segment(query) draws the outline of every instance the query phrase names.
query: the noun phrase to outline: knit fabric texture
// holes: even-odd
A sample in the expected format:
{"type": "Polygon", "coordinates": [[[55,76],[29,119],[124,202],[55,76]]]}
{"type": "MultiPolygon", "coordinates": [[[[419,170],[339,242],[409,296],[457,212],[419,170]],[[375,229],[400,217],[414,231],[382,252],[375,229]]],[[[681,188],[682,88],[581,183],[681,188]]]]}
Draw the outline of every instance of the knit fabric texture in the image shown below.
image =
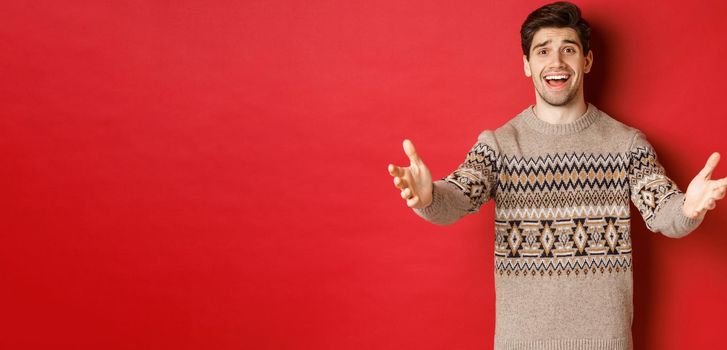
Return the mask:
{"type": "Polygon", "coordinates": [[[681,210],[685,195],[665,173],[654,150],[643,133],[616,120],[589,103],[587,111],[575,121],[565,124],[552,124],[538,119],[531,106],[499,128],[482,132],[461,165],[445,178],[433,182],[433,201],[427,208],[413,210],[426,220],[439,224],[453,223],[466,214],[477,212],[483,204],[492,199],[496,202],[494,246],[496,305],[495,349],[632,349],[633,291],[629,201],[634,203],[649,230],[676,238],[687,235],[701,223],[702,218],[687,218],[681,210]]]}

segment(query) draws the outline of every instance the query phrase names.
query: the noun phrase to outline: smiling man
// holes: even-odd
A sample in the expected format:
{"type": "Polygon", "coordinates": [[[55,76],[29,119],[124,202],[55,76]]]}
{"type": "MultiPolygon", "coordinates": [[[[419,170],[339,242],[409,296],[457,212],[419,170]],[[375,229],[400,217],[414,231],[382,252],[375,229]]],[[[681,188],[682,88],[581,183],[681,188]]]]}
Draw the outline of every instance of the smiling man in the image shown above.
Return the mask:
{"type": "Polygon", "coordinates": [[[521,28],[524,73],[534,81],[535,103],[496,130],[483,131],[461,165],[445,178],[433,182],[429,171],[409,140],[402,144],[411,164],[405,168],[389,164],[388,170],[407,205],[423,218],[436,224],[450,224],[469,213],[477,212],[484,203],[492,199],[496,202],[495,240],[494,245],[496,301],[495,349],[632,349],[633,291],[629,201],[633,201],[649,230],[676,238],[686,236],[701,223],[706,212],[725,196],[727,178],[712,181],[711,176],[719,160],[719,153],[712,153],[702,171],[690,182],[685,194],[667,175],[654,150],[643,133],[616,120],[583,99],[583,80],[593,64],[593,53],[589,47],[590,27],[574,4],[559,2],[540,7],[528,16],[521,28]]]}
{"type": "Polygon", "coordinates": [[[545,111],[537,110],[546,106],[560,107],[575,103],[580,104],[581,112],[585,111],[585,104],[583,96],[583,76],[590,71],[593,58],[592,51],[584,49],[578,36],[578,32],[572,28],[542,28],[533,34],[529,28],[524,32],[526,45],[532,40],[532,48],[526,52],[523,58],[525,75],[532,78],[536,91],[536,113],[545,111]]]}

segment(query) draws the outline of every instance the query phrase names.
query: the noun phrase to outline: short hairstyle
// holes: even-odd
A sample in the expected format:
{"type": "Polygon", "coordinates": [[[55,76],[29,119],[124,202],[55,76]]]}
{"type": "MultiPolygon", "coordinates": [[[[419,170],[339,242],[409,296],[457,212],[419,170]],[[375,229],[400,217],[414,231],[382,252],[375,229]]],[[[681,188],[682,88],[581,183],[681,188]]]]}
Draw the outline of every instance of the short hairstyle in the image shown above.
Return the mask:
{"type": "Polygon", "coordinates": [[[591,29],[587,21],[581,17],[581,10],[575,5],[568,2],[555,2],[541,7],[530,13],[524,22],[521,27],[521,44],[524,56],[529,60],[530,49],[534,35],[539,30],[543,28],[572,28],[577,32],[582,46],[583,56],[589,52],[589,40],[591,29]]]}

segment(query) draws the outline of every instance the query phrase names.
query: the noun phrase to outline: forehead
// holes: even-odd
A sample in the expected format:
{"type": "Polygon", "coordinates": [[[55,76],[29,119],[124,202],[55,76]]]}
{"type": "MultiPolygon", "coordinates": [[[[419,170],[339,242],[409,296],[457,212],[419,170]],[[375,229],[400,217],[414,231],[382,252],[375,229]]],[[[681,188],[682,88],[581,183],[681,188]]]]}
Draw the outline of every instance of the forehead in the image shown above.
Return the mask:
{"type": "Polygon", "coordinates": [[[539,29],[534,35],[531,45],[531,48],[537,45],[550,41],[550,43],[556,45],[560,45],[564,42],[576,42],[580,46],[582,46],[578,35],[576,31],[572,28],[561,28],[548,27],[539,29]]]}

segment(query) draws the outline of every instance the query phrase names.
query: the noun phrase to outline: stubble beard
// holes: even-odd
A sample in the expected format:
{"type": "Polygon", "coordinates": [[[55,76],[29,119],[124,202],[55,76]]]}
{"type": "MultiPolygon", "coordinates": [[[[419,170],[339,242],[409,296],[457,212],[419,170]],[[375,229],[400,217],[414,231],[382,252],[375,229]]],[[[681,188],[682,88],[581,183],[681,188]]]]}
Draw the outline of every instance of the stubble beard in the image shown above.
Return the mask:
{"type": "Polygon", "coordinates": [[[548,87],[542,86],[541,89],[535,89],[543,101],[552,106],[558,107],[567,105],[572,102],[575,98],[577,94],[578,90],[577,88],[571,88],[565,95],[561,96],[554,96],[550,95],[545,91],[548,87]]]}

